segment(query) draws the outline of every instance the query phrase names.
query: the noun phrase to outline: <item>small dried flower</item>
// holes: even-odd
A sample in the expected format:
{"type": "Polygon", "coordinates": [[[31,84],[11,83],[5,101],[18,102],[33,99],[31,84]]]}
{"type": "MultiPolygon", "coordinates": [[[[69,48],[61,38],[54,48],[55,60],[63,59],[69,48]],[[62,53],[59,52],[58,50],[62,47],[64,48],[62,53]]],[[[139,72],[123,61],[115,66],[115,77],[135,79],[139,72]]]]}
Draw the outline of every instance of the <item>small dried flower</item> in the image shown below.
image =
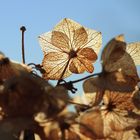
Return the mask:
{"type": "Polygon", "coordinates": [[[46,73],[42,76],[46,79],[61,79],[67,77],[72,73],[82,73],[85,71],[92,73],[94,69],[92,63],[96,61],[97,57],[97,55],[101,46],[101,33],[84,27],[77,23],[69,19],[65,19],[61,21],[58,25],[56,25],[52,32],[50,32],[43,34],[39,36],[39,41],[41,46],[44,53],[44,58],[42,63],[46,73]]]}

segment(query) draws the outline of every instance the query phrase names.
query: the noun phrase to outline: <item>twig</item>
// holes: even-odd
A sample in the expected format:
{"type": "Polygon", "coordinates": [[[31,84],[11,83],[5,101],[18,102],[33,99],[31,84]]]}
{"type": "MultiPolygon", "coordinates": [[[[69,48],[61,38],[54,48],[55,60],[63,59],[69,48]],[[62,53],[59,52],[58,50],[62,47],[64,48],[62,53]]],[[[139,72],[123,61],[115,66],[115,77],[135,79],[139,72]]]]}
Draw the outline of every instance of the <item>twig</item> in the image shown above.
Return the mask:
{"type": "Polygon", "coordinates": [[[77,80],[67,82],[64,80],[58,81],[60,82],[64,82],[62,83],[57,84],[57,86],[63,86],[68,90],[69,90],[73,93],[74,93],[78,90],[72,85],[75,83],[80,82],[94,76],[102,74],[102,72],[100,73],[96,73],[85,77],[77,80]]]}
{"type": "Polygon", "coordinates": [[[22,32],[22,61],[25,65],[25,59],[24,46],[24,33],[26,30],[26,29],[23,25],[20,29],[22,32]]]}
{"type": "Polygon", "coordinates": [[[98,73],[96,73],[85,77],[77,80],[67,82],[63,80],[61,80],[65,82],[61,84],[58,85],[66,85],[70,83],[73,84],[79,82],[80,82],[89,78],[92,77],[96,76],[101,74],[102,72],[98,73]]]}
{"type": "Polygon", "coordinates": [[[73,84],[79,82],[80,82],[89,78],[92,77],[102,74],[100,73],[96,73],[91,75],[90,75],[83,78],[77,80],[71,81],[73,84]]]}

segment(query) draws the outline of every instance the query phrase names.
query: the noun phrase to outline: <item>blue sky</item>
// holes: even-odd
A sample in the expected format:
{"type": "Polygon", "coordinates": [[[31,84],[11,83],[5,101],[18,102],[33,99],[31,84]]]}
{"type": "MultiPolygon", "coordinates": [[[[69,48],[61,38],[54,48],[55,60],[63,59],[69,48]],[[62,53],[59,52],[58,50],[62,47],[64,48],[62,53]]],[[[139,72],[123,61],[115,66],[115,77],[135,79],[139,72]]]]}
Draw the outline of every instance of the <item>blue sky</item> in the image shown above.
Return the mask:
{"type": "MultiPolygon", "coordinates": [[[[140,41],[140,0],[11,0],[13,1],[5,0],[0,0],[0,50],[7,56],[16,61],[21,61],[21,33],[19,29],[22,25],[26,26],[27,31],[25,33],[25,44],[26,62],[28,63],[33,62],[37,63],[41,63],[43,56],[43,54],[39,45],[37,38],[39,35],[50,30],[62,19],[66,17],[74,20],[80,23],[85,26],[102,32],[103,36],[103,46],[113,37],[119,34],[123,33],[125,36],[127,42],[131,42],[140,41]]],[[[99,71],[100,67],[97,63],[94,71],[99,71]]],[[[71,77],[71,80],[76,77],[71,77]]]]}

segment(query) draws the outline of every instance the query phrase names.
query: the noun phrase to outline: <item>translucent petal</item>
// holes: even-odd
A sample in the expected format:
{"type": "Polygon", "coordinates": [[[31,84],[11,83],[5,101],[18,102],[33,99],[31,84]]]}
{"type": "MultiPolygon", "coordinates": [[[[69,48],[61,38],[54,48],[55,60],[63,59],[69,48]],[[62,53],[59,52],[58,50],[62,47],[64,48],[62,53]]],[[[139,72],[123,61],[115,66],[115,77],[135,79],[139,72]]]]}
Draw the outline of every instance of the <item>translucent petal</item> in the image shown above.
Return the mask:
{"type": "Polygon", "coordinates": [[[42,49],[42,50],[44,53],[45,54],[53,51],[54,52],[56,51],[59,52],[57,51],[62,52],[64,51],[62,49],[63,48],[65,48],[66,50],[65,51],[67,50],[68,52],[67,47],[66,45],[66,48],[63,46],[62,48],[61,47],[60,47],[53,45],[52,40],[52,32],[48,32],[46,33],[45,33],[41,35],[40,35],[38,39],[39,39],[39,43],[42,49]]]}
{"type": "Polygon", "coordinates": [[[67,35],[70,40],[70,43],[71,49],[77,50],[78,49],[86,47],[90,47],[94,49],[97,54],[98,54],[101,47],[102,40],[101,35],[101,33],[97,31],[90,29],[84,27],[78,23],[70,19],[64,18],[66,19],[64,19],[59,23],[55,26],[54,31],[59,31],[67,35]]]}
{"type": "Polygon", "coordinates": [[[85,70],[83,65],[79,60],[78,58],[74,58],[74,60],[73,58],[70,64],[69,68],[72,73],[83,73],[85,70]]]}
{"type": "Polygon", "coordinates": [[[93,49],[91,48],[85,48],[81,49],[78,53],[78,55],[82,55],[83,56],[89,60],[91,61],[95,61],[97,59],[97,55],[93,49]]]}
{"type": "Polygon", "coordinates": [[[69,39],[66,34],[63,33],[58,31],[53,31],[52,34],[51,41],[54,46],[61,49],[61,50],[65,52],[69,52],[70,48],[69,47],[69,39]]]}
{"type": "Polygon", "coordinates": [[[126,51],[129,53],[136,65],[140,65],[140,42],[133,42],[135,43],[131,43],[127,44],[126,51]]]}
{"type": "Polygon", "coordinates": [[[97,109],[93,110],[89,110],[82,115],[81,114],[80,121],[80,132],[86,136],[93,139],[99,138],[103,138],[104,137],[103,134],[104,136],[103,131],[103,123],[101,115],[99,110],[97,109]]]}
{"type": "Polygon", "coordinates": [[[61,32],[65,34],[66,34],[71,41],[72,41],[74,35],[74,31],[82,27],[80,24],[70,19],[66,18],[65,18],[59,22],[54,28],[54,29],[52,30],[61,32]]]}
{"type": "Polygon", "coordinates": [[[119,110],[109,111],[106,109],[100,108],[96,108],[88,110],[82,115],[81,114],[80,121],[80,132],[88,137],[92,138],[93,139],[97,139],[110,138],[111,135],[115,132],[119,132],[127,130],[130,130],[137,127],[138,125],[138,120],[134,119],[130,117],[127,117],[128,113],[124,110],[119,110]]]}
{"type": "Polygon", "coordinates": [[[101,32],[93,30],[94,29],[85,28],[86,31],[88,35],[88,40],[86,44],[80,47],[81,48],[88,48],[86,47],[91,48],[92,48],[98,56],[100,49],[102,45],[102,36],[101,32]]]}
{"type": "Polygon", "coordinates": [[[82,27],[76,30],[74,30],[73,40],[73,44],[71,45],[74,45],[73,49],[77,50],[78,49],[88,41],[88,35],[84,27],[82,27]]]}
{"type": "Polygon", "coordinates": [[[92,63],[92,62],[87,59],[83,57],[79,57],[72,59],[72,60],[69,67],[70,71],[74,73],[82,73],[86,70],[88,72],[92,73],[94,69],[92,63]]]}
{"type": "Polygon", "coordinates": [[[44,68],[46,72],[43,76],[45,79],[54,79],[54,80],[63,78],[68,76],[72,73],[69,70],[69,66],[68,68],[69,62],[68,55],[66,53],[56,52],[51,52],[47,54],[44,57],[42,64],[43,64],[43,68],[44,68]]]}
{"type": "Polygon", "coordinates": [[[90,78],[86,80],[85,81],[83,85],[84,86],[84,90],[85,92],[94,93],[94,92],[107,90],[119,92],[130,92],[132,93],[135,89],[136,84],[137,86],[137,80],[133,77],[124,76],[121,72],[114,72],[110,73],[105,73],[99,77],[94,78],[90,78]],[[86,88],[90,86],[92,86],[92,88],[91,88],[87,89],[89,88],[86,88]]]}
{"type": "Polygon", "coordinates": [[[108,105],[110,103],[116,107],[114,108],[117,108],[121,110],[133,110],[135,107],[134,103],[133,105],[133,101],[132,99],[133,95],[132,92],[128,93],[116,92],[107,90],[105,91],[104,92],[103,100],[104,104],[108,105]]]}
{"type": "Polygon", "coordinates": [[[104,49],[101,57],[102,61],[103,68],[106,72],[110,72],[119,71],[119,70],[123,72],[122,73],[127,75],[130,76],[138,77],[136,68],[133,60],[130,55],[126,52],[126,43],[118,39],[121,39],[119,37],[121,36],[118,36],[118,38],[117,37],[112,39],[106,46],[104,49]]]}

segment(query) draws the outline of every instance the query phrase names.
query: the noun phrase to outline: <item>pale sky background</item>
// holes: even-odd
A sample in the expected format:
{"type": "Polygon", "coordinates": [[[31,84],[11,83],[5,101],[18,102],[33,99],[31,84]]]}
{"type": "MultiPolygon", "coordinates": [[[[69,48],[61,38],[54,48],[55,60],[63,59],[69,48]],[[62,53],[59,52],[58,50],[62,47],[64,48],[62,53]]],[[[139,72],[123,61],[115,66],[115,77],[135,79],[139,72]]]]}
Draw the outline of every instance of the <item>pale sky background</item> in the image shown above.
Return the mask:
{"type": "MultiPolygon", "coordinates": [[[[26,63],[34,62],[35,63],[41,63],[43,56],[43,54],[39,45],[37,38],[42,33],[50,31],[61,19],[65,18],[70,18],[89,28],[91,28],[102,32],[103,38],[103,46],[113,37],[119,34],[124,34],[127,42],[133,42],[140,41],[140,0],[11,0],[13,1],[7,0],[0,0],[0,49],[5,55],[14,60],[21,62],[21,33],[19,29],[23,24],[27,30],[25,33],[25,45],[26,63]]],[[[73,80],[80,78],[88,74],[83,74],[81,75],[72,76],[68,79],[73,80]]],[[[95,66],[95,72],[100,71],[100,67],[99,62],[95,66]]],[[[81,88],[82,83],[78,83],[77,87],[81,88]]],[[[138,70],[140,71],[140,67],[138,70]]]]}

